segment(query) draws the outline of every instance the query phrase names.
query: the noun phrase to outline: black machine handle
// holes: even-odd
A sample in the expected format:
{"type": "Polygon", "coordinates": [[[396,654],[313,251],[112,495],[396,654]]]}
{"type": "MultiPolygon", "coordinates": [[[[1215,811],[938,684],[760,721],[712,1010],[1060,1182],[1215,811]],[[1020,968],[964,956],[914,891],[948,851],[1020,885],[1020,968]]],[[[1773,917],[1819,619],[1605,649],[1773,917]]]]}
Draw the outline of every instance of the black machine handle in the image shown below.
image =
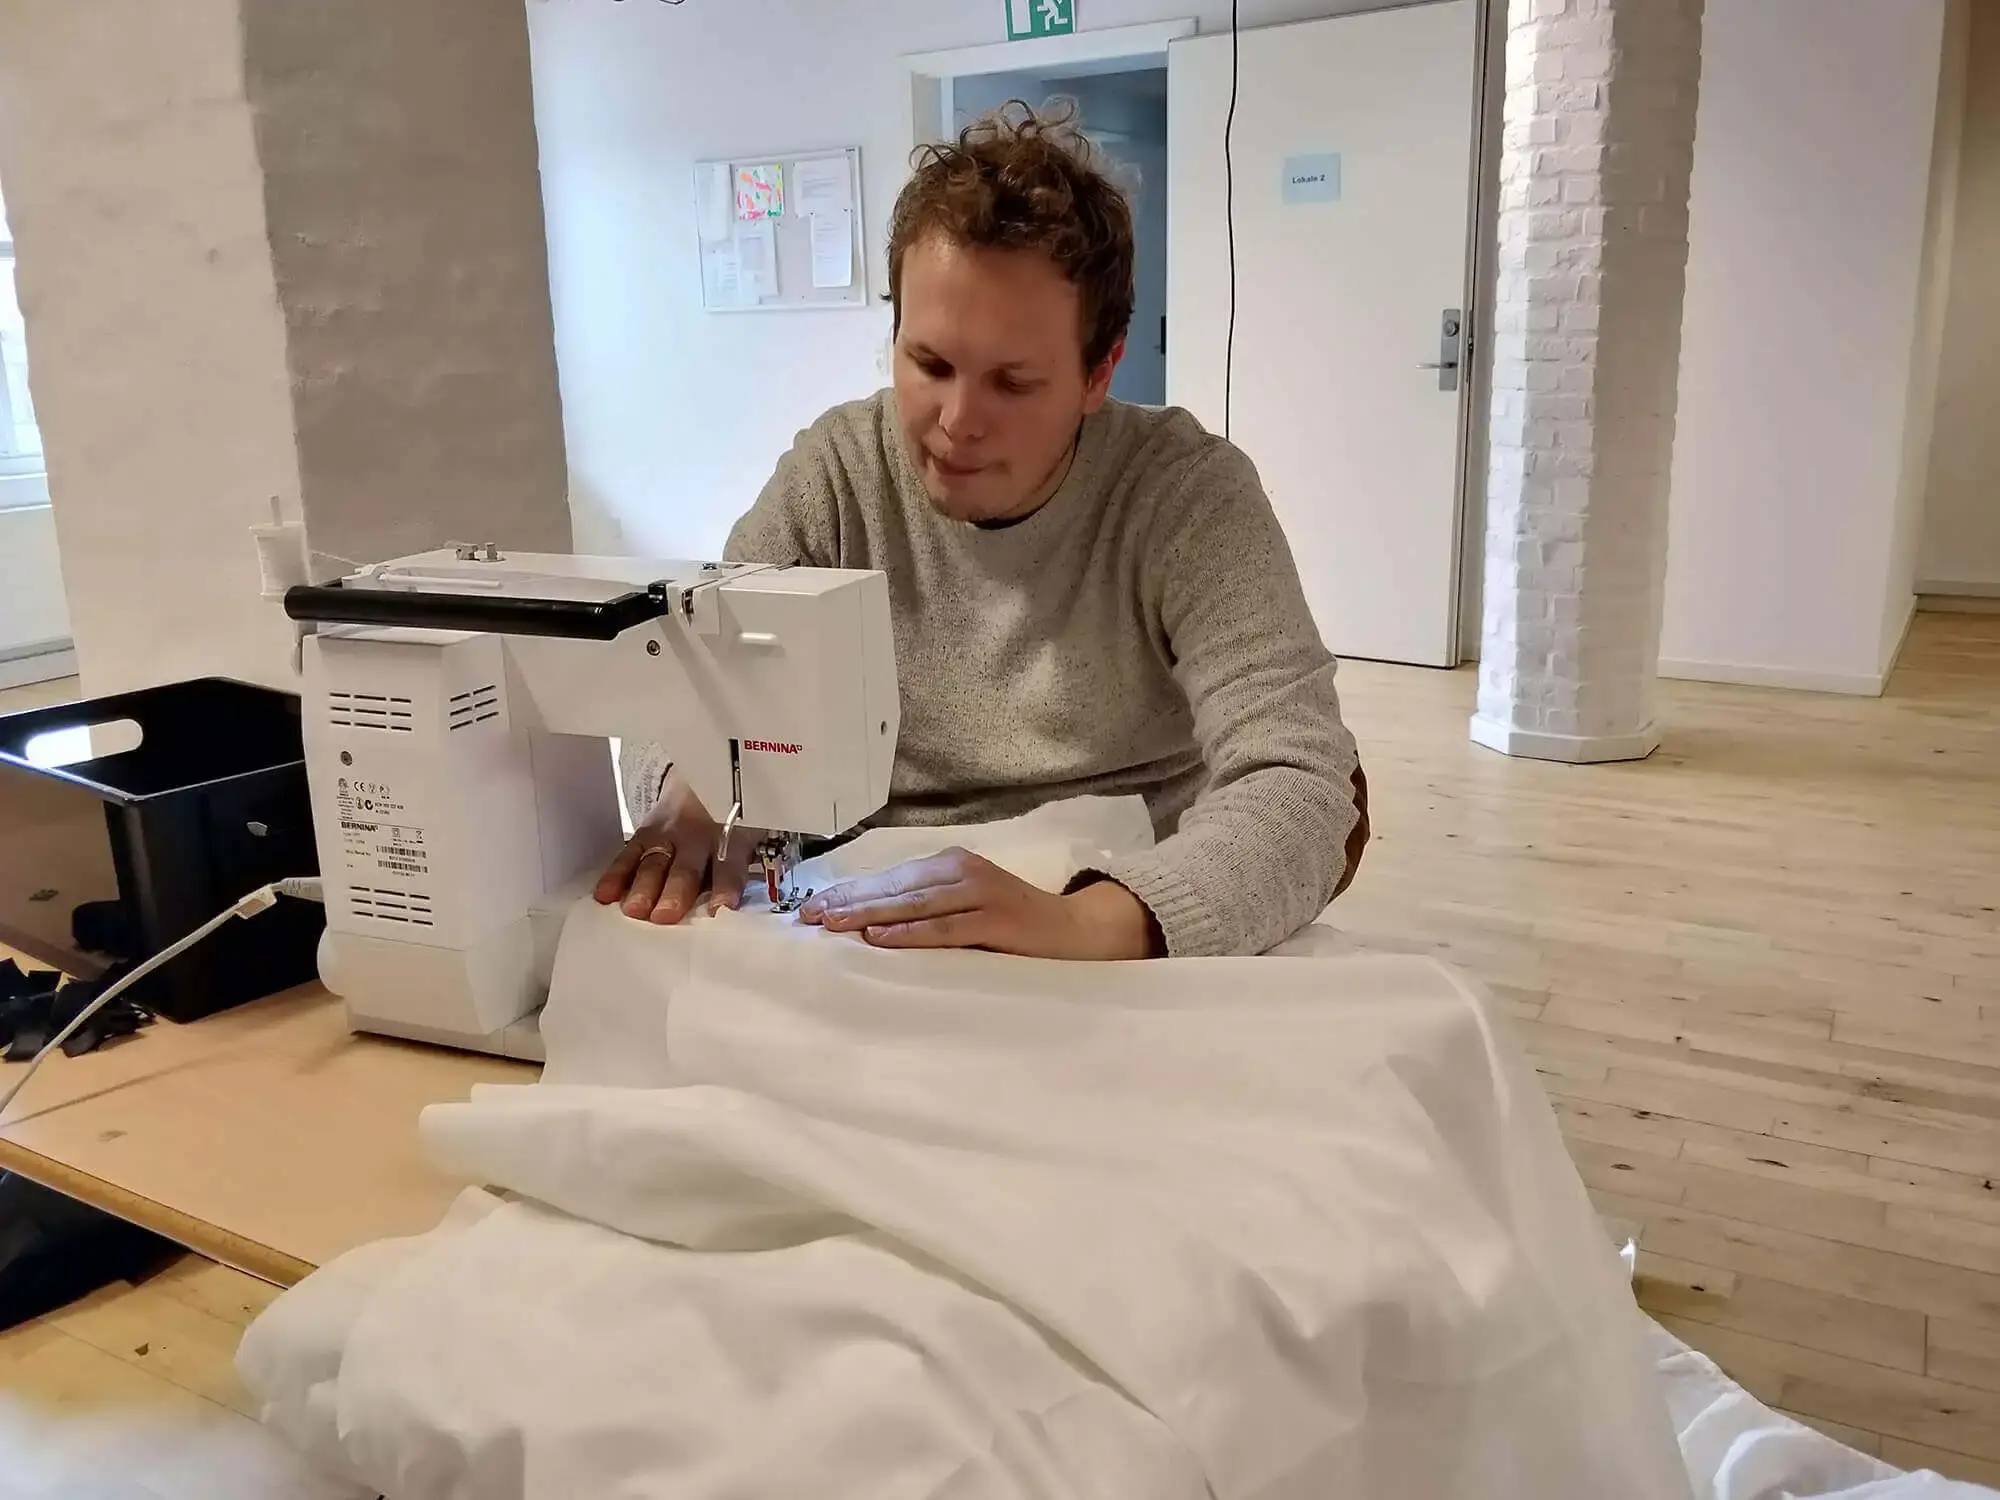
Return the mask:
{"type": "Polygon", "coordinates": [[[672,608],[664,590],[637,589],[605,601],[523,599],[481,595],[347,587],[338,580],[324,585],[294,585],[283,598],[287,615],[295,621],[414,628],[609,641],[638,624],[666,616],[672,608]]]}

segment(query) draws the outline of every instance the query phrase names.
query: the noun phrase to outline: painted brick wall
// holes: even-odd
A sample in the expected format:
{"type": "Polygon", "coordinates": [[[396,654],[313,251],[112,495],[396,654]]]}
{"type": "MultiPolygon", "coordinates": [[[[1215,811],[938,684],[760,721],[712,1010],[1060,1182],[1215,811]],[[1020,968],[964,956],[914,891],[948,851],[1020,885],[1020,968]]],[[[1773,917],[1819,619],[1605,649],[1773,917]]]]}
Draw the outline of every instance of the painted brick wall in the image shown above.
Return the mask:
{"type": "Polygon", "coordinates": [[[1687,244],[1687,209],[1700,64],[1701,0],[1512,0],[1509,13],[1488,491],[1482,660],[1474,739],[1509,753],[1576,761],[1632,758],[1656,747],[1653,710],[1687,244]]]}
{"type": "Polygon", "coordinates": [[[261,594],[251,526],[269,519],[272,500],[324,550],[367,561],[455,537],[566,551],[570,534],[524,11],[492,0],[357,0],[335,7],[287,0],[90,0],[89,4],[0,5],[0,158],[15,235],[35,397],[84,688],[93,695],[210,673],[291,687],[292,627],[261,594]]]}
{"type": "Polygon", "coordinates": [[[297,519],[298,490],[282,316],[273,278],[242,71],[237,0],[93,0],[93,4],[0,5],[0,161],[17,248],[19,288],[72,625],[87,692],[99,695],[210,672],[279,684],[289,679],[290,626],[259,598],[257,559],[247,528],[268,517],[272,495],[297,519]]]}
{"type": "Polygon", "coordinates": [[[525,7],[492,0],[348,0],[338,5],[242,0],[246,78],[264,184],[273,269],[285,316],[306,523],[317,548],[368,561],[464,539],[567,552],[571,538],[525,7]]]}

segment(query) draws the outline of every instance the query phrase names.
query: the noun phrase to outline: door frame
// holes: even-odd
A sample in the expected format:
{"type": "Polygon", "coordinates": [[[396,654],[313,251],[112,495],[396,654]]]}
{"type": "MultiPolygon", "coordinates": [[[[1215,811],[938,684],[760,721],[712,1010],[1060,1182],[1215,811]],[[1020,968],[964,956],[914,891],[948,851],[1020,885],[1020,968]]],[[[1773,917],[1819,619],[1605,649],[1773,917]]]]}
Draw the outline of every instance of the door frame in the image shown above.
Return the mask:
{"type": "Polygon", "coordinates": [[[952,80],[959,77],[1044,69],[1052,73],[1090,70],[1093,64],[1110,64],[1094,71],[1124,71],[1166,65],[1169,44],[1198,33],[1198,22],[1192,18],[905,55],[902,59],[909,82],[906,100],[906,133],[912,152],[949,134],[952,80]]]}
{"type": "Polygon", "coordinates": [[[1489,463],[1492,398],[1493,311],[1497,296],[1497,236],[1506,78],[1507,0],[1475,0],[1479,32],[1475,42],[1472,199],[1468,207],[1467,284],[1464,303],[1469,341],[1461,352],[1463,402],[1459,465],[1458,611],[1454,629],[1457,661],[1461,665],[1478,661],[1483,635],[1483,601],[1487,476],[1489,463]]]}

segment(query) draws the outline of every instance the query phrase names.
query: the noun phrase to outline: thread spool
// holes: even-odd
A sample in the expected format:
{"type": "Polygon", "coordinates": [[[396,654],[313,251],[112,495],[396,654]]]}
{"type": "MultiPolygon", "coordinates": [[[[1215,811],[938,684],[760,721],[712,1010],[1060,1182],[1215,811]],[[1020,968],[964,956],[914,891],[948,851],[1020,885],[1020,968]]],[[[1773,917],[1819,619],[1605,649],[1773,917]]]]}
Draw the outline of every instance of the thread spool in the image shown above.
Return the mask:
{"type": "Polygon", "coordinates": [[[304,527],[297,523],[262,524],[250,528],[256,544],[260,572],[262,597],[266,600],[282,599],[287,589],[310,581],[304,527]]]}
{"type": "Polygon", "coordinates": [[[279,498],[270,496],[270,520],[249,528],[257,547],[261,584],[261,597],[267,601],[282,599],[287,588],[310,582],[309,552],[303,523],[284,521],[279,498]]]}

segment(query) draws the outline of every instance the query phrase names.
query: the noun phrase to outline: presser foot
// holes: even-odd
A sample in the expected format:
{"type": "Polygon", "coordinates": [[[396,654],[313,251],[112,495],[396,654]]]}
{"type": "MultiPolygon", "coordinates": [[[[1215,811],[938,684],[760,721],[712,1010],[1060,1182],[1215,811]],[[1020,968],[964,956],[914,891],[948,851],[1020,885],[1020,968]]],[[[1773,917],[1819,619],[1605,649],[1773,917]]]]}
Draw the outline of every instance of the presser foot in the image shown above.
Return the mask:
{"type": "Polygon", "coordinates": [[[794,878],[801,851],[801,842],[796,835],[774,835],[760,842],[758,853],[765,875],[767,896],[771,910],[783,914],[795,914],[814,893],[812,889],[800,889],[794,878]]]}

